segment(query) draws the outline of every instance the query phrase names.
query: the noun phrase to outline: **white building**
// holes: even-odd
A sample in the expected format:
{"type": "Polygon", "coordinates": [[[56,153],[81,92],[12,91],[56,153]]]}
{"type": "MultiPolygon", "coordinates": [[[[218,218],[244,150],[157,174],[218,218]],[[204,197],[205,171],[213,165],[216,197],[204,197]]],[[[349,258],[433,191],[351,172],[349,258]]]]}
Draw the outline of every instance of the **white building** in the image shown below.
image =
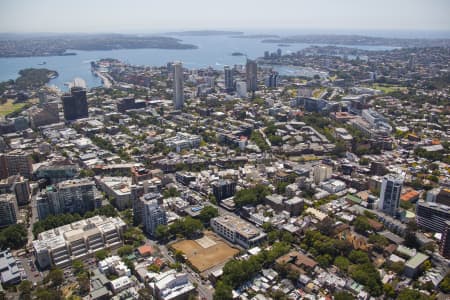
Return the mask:
{"type": "Polygon", "coordinates": [[[237,81],[236,84],[236,92],[238,97],[243,98],[247,98],[248,95],[247,90],[247,85],[245,81],[237,81]]]}
{"type": "Polygon", "coordinates": [[[164,141],[166,145],[170,148],[175,149],[176,152],[179,152],[184,149],[188,149],[195,148],[199,147],[201,141],[201,137],[198,135],[189,134],[187,133],[177,132],[176,136],[169,138],[168,138],[164,141]]]}
{"type": "Polygon", "coordinates": [[[330,179],[332,175],[332,167],[327,165],[318,165],[314,167],[313,172],[314,183],[317,184],[321,183],[323,181],[330,179]]]}
{"type": "Polygon", "coordinates": [[[383,177],[383,179],[380,194],[379,209],[388,214],[392,216],[396,215],[399,205],[400,198],[404,177],[396,174],[389,174],[383,177]]]}
{"type": "Polygon", "coordinates": [[[237,243],[245,248],[250,248],[258,244],[266,238],[266,234],[261,231],[257,228],[251,224],[239,218],[232,215],[224,215],[211,219],[210,223],[213,230],[228,240],[233,243],[237,243]]]}
{"type": "Polygon", "coordinates": [[[116,256],[111,256],[106,258],[98,263],[99,270],[103,273],[108,274],[113,273],[111,274],[115,274],[119,276],[126,276],[130,277],[131,276],[131,272],[130,270],[125,264],[119,256],[115,255],[116,256]]]}
{"type": "Polygon", "coordinates": [[[188,278],[188,274],[184,273],[178,273],[174,270],[169,270],[169,271],[162,273],[155,277],[154,281],[150,285],[153,290],[155,298],[161,300],[166,300],[179,299],[183,298],[194,291],[195,289],[194,285],[190,282],[188,278]]]}
{"type": "Polygon", "coordinates": [[[110,283],[111,289],[114,294],[116,294],[120,292],[133,286],[134,286],[134,282],[127,276],[122,276],[114,280],[111,280],[110,283]]]}
{"type": "Polygon", "coordinates": [[[62,267],[69,265],[74,259],[83,259],[87,257],[93,256],[98,250],[115,248],[122,245],[122,234],[127,225],[118,217],[93,216],[94,217],[76,222],[43,232],[38,235],[38,239],[32,242],[34,254],[38,263],[41,268],[46,268],[51,266],[62,267]]]}

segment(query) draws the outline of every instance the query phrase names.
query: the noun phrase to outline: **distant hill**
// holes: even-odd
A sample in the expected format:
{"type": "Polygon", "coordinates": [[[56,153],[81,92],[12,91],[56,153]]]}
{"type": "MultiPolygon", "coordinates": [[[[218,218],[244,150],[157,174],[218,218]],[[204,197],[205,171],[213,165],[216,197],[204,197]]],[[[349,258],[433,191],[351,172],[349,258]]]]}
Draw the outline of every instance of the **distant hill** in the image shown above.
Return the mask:
{"type": "Polygon", "coordinates": [[[229,31],[209,30],[199,30],[195,31],[190,31],[170,32],[166,33],[166,35],[186,36],[208,36],[227,35],[242,35],[243,33],[244,32],[234,31],[229,31]]]}

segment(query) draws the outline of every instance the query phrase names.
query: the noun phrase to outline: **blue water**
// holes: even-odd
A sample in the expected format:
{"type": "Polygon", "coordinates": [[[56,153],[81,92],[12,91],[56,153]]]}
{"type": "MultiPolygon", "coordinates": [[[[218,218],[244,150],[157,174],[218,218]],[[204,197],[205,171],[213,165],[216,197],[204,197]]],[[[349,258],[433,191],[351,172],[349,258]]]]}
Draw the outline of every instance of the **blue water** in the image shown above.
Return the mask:
{"type": "MultiPolygon", "coordinates": [[[[76,77],[82,77],[86,82],[89,89],[101,85],[100,79],[92,74],[90,68],[90,61],[106,58],[115,58],[130,64],[139,65],[162,66],[171,61],[182,61],[184,66],[191,69],[210,67],[217,69],[222,69],[224,65],[245,64],[246,56],[231,56],[233,52],[243,52],[250,58],[262,57],[265,51],[276,51],[279,47],[275,44],[263,43],[258,39],[241,39],[224,36],[196,36],[194,37],[181,37],[182,42],[196,45],[199,49],[183,50],[145,49],[128,49],[105,51],[71,51],[78,54],[73,56],[28,57],[22,58],[0,58],[0,81],[17,78],[20,70],[26,68],[37,68],[44,67],[58,72],[59,76],[51,81],[49,85],[55,85],[63,90],[67,89],[64,83],[72,81],[76,77]],[[38,65],[45,61],[46,65],[38,65]]],[[[283,53],[294,52],[310,46],[310,44],[293,44],[289,47],[281,47],[283,53]]],[[[353,47],[368,50],[382,50],[393,49],[393,47],[375,46],[360,46],[353,47]]]]}

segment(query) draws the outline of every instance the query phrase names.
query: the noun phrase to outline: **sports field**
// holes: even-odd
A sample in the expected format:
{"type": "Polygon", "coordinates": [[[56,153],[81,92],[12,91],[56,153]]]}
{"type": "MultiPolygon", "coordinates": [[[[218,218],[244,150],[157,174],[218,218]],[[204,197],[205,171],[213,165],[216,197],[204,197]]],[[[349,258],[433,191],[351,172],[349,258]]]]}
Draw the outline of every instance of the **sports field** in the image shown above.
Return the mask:
{"type": "Polygon", "coordinates": [[[185,240],[172,244],[171,247],[184,253],[189,261],[199,272],[203,272],[215,266],[225,262],[232,258],[235,254],[239,253],[239,250],[231,247],[221,238],[212,232],[206,231],[201,239],[193,240],[185,240]]]}

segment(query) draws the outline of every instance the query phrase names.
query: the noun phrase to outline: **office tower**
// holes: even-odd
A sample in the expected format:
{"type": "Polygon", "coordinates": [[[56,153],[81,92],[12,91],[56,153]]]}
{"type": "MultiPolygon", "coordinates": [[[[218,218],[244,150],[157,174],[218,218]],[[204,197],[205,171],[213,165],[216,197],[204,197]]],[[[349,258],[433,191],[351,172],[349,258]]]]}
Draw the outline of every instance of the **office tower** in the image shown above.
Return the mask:
{"type": "Polygon", "coordinates": [[[321,183],[323,181],[330,179],[332,174],[332,167],[327,165],[318,165],[314,167],[313,172],[314,183],[317,184],[321,183]]]}
{"type": "Polygon", "coordinates": [[[450,221],[446,221],[444,230],[442,234],[441,241],[439,248],[439,251],[442,256],[446,258],[450,258],[450,221]]]}
{"type": "Polygon", "coordinates": [[[220,180],[212,184],[213,190],[213,194],[218,202],[219,202],[224,199],[231,197],[235,194],[236,190],[236,184],[234,181],[230,180],[220,180]]]}
{"type": "Polygon", "coordinates": [[[2,194],[4,195],[0,195],[0,227],[5,227],[17,223],[18,209],[17,201],[16,200],[14,195],[10,194],[2,194]]]}
{"type": "Polygon", "coordinates": [[[173,64],[174,72],[174,76],[173,81],[174,79],[173,88],[174,93],[173,97],[174,107],[176,109],[182,109],[184,104],[184,80],[182,63],[180,62],[176,62],[173,64]]]}
{"type": "Polygon", "coordinates": [[[416,219],[417,225],[421,228],[431,231],[441,233],[445,230],[445,223],[450,220],[450,207],[445,205],[431,202],[418,201],[416,208],[416,219]]]}
{"type": "Polygon", "coordinates": [[[86,93],[86,89],[76,86],[71,88],[71,93],[63,95],[62,98],[64,114],[64,118],[68,121],[72,121],[77,119],[86,118],[88,117],[88,106],[86,93]]]}
{"type": "Polygon", "coordinates": [[[257,89],[257,65],[255,61],[251,60],[247,60],[246,67],[247,90],[249,92],[255,92],[257,89]]]}
{"type": "MultiPolygon", "coordinates": [[[[27,153],[23,151],[19,150],[14,150],[4,155],[4,161],[0,163],[5,164],[7,172],[7,176],[10,176],[19,174],[29,179],[31,178],[33,170],[31,156],[27,153]]],[[[1,168],[5,169],[3,166],[1,168]]]]}
{"type": "Polygon", "coordinates": [[[277,57],[281,57],[282,55],[282,51],[279,47],[277,50],[277,57]]]}
{"type": "Polygon", "coordinates": [[[225,88],[227,92],[230,92],[234,90],[233,74],[233,70],[228,66],[225,66],[224,68],[225,84],[225,88]]]}
{"type": "Polygon", "coordinates": [[[403,177],[399,175],[395,174],[389,174],[385,176],[384,175],[381,188],[380,195],[379,209],[383,211],[383,212],[392,216],[396,215],[398,210],[400,198],[403,182],[403,177]]]}
{"type": "Polygon", "coordinates": [[[153,236],[156,232],[156,228],[160,225],[167,225],[167,220],[166,211],[159,205],[157,200],[149,200],[144,205],[144,212],[143,219],[144,231],[149,234],[153,236]]]}

